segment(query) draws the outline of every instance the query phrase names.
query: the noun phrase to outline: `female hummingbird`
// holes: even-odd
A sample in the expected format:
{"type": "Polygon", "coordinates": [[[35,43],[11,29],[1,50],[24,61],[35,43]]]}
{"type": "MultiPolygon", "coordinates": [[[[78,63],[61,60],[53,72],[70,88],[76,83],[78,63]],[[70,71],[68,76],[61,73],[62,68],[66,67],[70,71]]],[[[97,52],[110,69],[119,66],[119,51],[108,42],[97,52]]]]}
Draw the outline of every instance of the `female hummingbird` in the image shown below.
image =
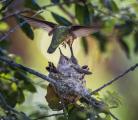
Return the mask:
{"type": "Polygon", "coordinates": [[[70,47],[72,47],[73,41],[78,37],[83,37],[98,31],[99,29],[99,27],[95,25],[96,26],[84,26],[78,25],[64,26],[60,25],[47,21],[39,19],[32,17],[30,17],[22,15],[20,16],[22,17],[30,24],[34,27],[38,28],[42,28],[48,32],[49,36],[53,35],[52,38],[52,40],[49,47],[47,51],[49,53],[53,53],[62,42],[65,45],[66,42],[69,46],[70,47]]]}

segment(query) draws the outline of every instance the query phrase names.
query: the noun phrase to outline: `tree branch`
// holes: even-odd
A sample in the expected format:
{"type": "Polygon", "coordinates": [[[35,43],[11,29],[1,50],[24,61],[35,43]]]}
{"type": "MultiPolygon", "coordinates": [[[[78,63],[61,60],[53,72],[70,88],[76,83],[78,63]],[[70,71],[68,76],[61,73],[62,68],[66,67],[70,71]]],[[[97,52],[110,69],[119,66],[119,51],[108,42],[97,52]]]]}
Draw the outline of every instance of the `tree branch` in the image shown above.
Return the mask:
{"type": "Polygon", "coordinates": [[[1,21],[3,21],[7,19],[16,15],[18,15],[22,13],[26,13],[33,10],[29,9],[25,9],[23,10],[17,11],[6,16],[1,19],[0,20],[1,21]]]}
{"type": "Polygon", "coordinates": [[[43,119],[43,118],[55,116],[60,116],[65,114],[62,113],[58,113],[54,114],[48,115],[37,117],[39,118],[31,119],[34,120],[43,119]]]}
{"type": "Polygon", "coordinates": [[[70,19],[74,24],[76,23],[75,20],[75,15],[71,14],[68,10],[65,9],[63,5],[59,5],[59,7],[70,19]]]}
{"type": "Polygon", "coordinates": [[[92,94],[96,93],[100,91],[106,87],[110,85],[114,82],[118,80],[122,77],[126,75],[128,73],[135,70],[138,66],[138,63],[136,63],[136,64],[132,66],[124,72],[119,75],[105,84],[100,87],[92,92],[90,93],[92,94]]]}
{"type": "Polygon", "coordinates": [[[5,99],[1,93],[0,91],[0,107],[1,107],[5,110],[15,112],[13,113],[18,113],[18,111],[17,111],[7,104],[6,100],[5,99]]]}
{"type": "Polygon", "coordinates": [[[59,6],[62,5],[75,3],[80,1],[76,0],[71,0],[73,1],[69,0],[71,1],[67,1],[54,4],[54,3],[47,5],[42,6],[41,9],[45,9],[49,7],[59,6]]]}
{"type": "MultiPolygon", "coordinates": [[[[39,14],[45,9],[49,7],[56,6],[64,5],[65,4],[70,4],[68,3],[72,4],[70,3],[75,3],[78,1],[76,0],[71,0],[73,1],[66,2],[62,2],[55,4],[51,4],[42,6],[40,10],[36,12],[37,13],[30,17],[33,17],[39,14]]],[[[0,42],[1,41],[5,39],[10,35],[10,33],[14,32],[17,28],[25,24],[26,22],[25,21],[23,22],[18,25],[17,25],[13,28],[8,31],[4,36],[0,38],[0,42]]],[[[25,12],[32,11],[28,9],[27,9],[20,11],[16,11],[16,12],[5,17],[1,19],[0,20],[1,21],[2,21],[9,18],[10,17],[20,14],[25,12]]]]}
{"type": "MultiPolygon", "coordinates": [[[[65,4],[70,4],[78,2],[76,1],[78,0],[73,0],[71,1],[67,2],[69,1],[63,2],[62,2],[55,4],[54,3],[42,6],[41,8],[40,6],[41,10],[38,10],[38,12],[43,10],[49,7],[57,6],[61,6],[65,4]]],[[[21,13],[32,11],[31,9],[23,9],[25,10],[17,11],[16,12],[4,17],[5,18],[0,19],[0,21],[2,21],[10,17],[17,15],[21,13]]],[[[70,14],[69,12],[68,15],[69,13],[72,18],[74,17],[74,16],[70,14]]]]}
{"type": "MultiPolygon", "coordinates": [[[[20,64],[18,64],[8,59],[9,58],[0,57],[0,61],[2,61],[6,63],[10,66],[23,70],[34,75],[47,81],[55,85],[60,87],[60,85],[56,80],[52,79],[47,76],[36,71],[30,68],[24,66],[20,64]]],[[[135,70],[138,66],[138,63],[132,66],[124,72],[112,80],[100,87],[91,93],[92,94],[93,94],[101,90],[110,85],[114,82],[118,80],[125,75],[130,72],[135,70]]],[[[79,94],[93,106],[96,107],[98,107],[96,103],[95,105],[95,99],[93,98],[91,98],[91,101],[89,97],[91,96],[86,96],[82,93],[77,93],[79,94]]],[[[112,115],[113,118],[117,120],[119,120],[114,116],[112,115]]],[[[49,117],[53,115],[51,115],[46,116],[49,117]]]]}
{"type": "MultiPolygon", "coordinates": [[[[30,73],[47,81],[53,84],[57,84],[56,80],[52,79],[47,76],[43,74],[38,72],[38,71],[32,69],[24,66],[20,64],[18,64],[12,61],[7,59],[8,58],[0,57],[0,61],[2,61],[8,64],[13,67],[26,71],[29,73],[30,73]]],[[[93,94],[100,91],[106,87],[110,85],[121,78],[122,77],[128,73],[135,70],[138,66],[138,63],[136,63],[136,64],[132,66],[124,72],[110,81],[100,87],[92,92],[90,93],[93,94]]]]}
{"type": "Polygon", "coordinates": [[[7,1],[6,5],[1,8],[0,11],[1,12],[5,10],[14,0],[9,0],[11,1],[7,1]]]}
{"type": "MultiPolygon", "coordinates": [[[[17,28],[22,26],[27,22],[25,21],[21,22],[20,24],[18,24],[13,28],[8,31],[5,35],[0,38],[0,42],[7,38],[10,34],[10,33],[14,32],[17,28]]],[[[33,15],[30,17],[34,17],[44,11],[40,10],[33,15]]],[[[18,13],[22,12],[20,13],[25,12],[27,11],[25,11],[21,11],[18,13]]],[[[13,16],[17,14],[11,14],[13,16]]],[[[11,16],[6,16],[9,17],[11,16]]]]}
{"type": "Polygon", "coordinates": [[[6,58],[2,57],[0,57],[0,61],[2,61],[6,63],[10,66],[23,70],[34,75],[47,81],[53,84],[57,84],[55,80],[50,78],[47,76],[41,73],[39,73],[39,72],[32,69],[24,66],[20,64],[18,64],[6,58]]]}
{"type": "Polygon", "coordinates": [[[2,3],[6,1],[7,0],[1,0],[0,3],[2,3]]]}

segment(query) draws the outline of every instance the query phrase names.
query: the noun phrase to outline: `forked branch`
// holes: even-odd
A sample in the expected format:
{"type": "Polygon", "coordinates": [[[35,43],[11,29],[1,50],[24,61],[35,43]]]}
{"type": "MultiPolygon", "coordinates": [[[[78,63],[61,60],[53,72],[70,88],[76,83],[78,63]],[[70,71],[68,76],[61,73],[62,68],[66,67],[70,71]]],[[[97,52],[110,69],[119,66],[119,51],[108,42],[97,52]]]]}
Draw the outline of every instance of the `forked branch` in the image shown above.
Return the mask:
{"type": "MultiPolygon", "coordinates": [[[[3,57],[0,57],[0,61],[4,62],[8,64],[13,67],[23,70],[29,73],[34,75],[47,81],[54,84],[57,84],[55,80],[50,78],[47,76],[37,71],[30,68],[24,66],[20,64],[15,63],[15,62],[3,57]]],[[[121,78],[122,77],[126,75],[128,73],[135,70],[138,66],[138,63],[136,63],[136,64],[127,69],[126,71],[122,73],[118,76],[113,79],[100,87],[92,92],[91,94],[93,94],[100,91],[106,87],[110,85],[121,78]]]]}

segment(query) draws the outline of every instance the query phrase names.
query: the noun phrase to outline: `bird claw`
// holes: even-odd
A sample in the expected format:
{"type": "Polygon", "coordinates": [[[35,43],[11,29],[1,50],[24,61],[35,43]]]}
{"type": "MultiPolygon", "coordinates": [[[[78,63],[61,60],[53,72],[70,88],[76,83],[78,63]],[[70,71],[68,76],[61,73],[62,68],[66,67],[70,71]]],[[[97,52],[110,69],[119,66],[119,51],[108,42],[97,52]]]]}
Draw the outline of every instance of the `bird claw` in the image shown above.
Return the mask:
{"type": "Polygon", "coordinates": [[[47,65],[46,70],[48,70],[50,72],[58,73],[58,71],[54,64],[52,62],[48,62],[48,67],[47,65]]]}

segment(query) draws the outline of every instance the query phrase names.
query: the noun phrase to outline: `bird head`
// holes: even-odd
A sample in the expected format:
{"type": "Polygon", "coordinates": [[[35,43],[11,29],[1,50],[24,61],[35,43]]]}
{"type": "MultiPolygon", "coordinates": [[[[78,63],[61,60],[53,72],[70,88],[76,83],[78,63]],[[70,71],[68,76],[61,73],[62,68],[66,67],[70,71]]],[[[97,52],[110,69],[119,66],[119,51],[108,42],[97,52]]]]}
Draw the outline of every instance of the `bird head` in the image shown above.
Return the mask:
{"type": "Polygon", "coordinates": [[[52,33],[53,37],[52,35],[52,40],[49,47],[47,51],[49,53],[53,53],[62,42],[67,39],[67,37],[69,33],[69,28],[66,26],[59,26],[55,28],[52,33]]]}

